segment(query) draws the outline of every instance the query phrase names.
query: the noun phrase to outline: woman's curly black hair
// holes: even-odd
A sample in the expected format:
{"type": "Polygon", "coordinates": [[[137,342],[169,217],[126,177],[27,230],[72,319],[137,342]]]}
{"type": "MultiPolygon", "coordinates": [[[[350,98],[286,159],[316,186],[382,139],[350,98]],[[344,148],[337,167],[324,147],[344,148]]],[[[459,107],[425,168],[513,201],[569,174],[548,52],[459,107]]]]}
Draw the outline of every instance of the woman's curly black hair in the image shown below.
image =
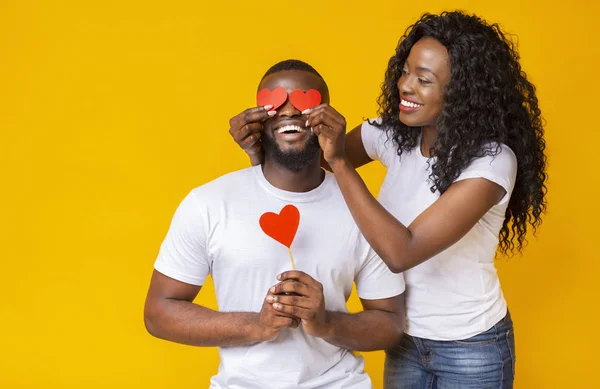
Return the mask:
{"type": "Polygon", "coordinates": [[[381,122],[372,123],[385,131],[395,144],[399,155],[416,147],[421,133],[421,128],[407,126],[399,121],[399,107],[400,99],[398,83],[405,62],[413,45],[423,37],[432,37],[447,48],[451,65],[451,79],[445,90],[445,102],[437,123],[438,136],[431,151],[436,157],[430,160],[432,191],[445,192],[472,160],[485,155],[496,156],[500,151],[500,144],[505,144],[516,154],[518,164],[516,183],[506,211],[504,223],[500,233],[500,250],[505,254],[521,251],[526,243],[527,228],[530,223],[535,233],[542,220],[541,215],[546,211],[546,163],[543,123],[534,86],[521,69],[517,49],[496,24],[490,24],[478,17],[455,11],[436,15],[426,13],[413,25],[407,29],[389,63],[378,104],[381,122]]]}

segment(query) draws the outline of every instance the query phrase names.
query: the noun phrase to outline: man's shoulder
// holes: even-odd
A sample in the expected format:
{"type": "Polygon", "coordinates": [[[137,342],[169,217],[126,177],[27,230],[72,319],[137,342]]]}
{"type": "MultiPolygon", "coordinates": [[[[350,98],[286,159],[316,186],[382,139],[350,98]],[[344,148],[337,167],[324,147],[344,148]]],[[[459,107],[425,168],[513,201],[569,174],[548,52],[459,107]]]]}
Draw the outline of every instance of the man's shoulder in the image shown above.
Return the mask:
{"type": "Polygon", "coordinates": [[[207,197],[212,198],[216,197],[221,198],[233,193],[237,193],[241,190],[248,187],[249,183],[255,178],[254,167],[250,167],[229,173],[223,175],[195,188],[191,191],[196,197],[203,198],[207,197]]]}
{"type": "Polygon", "coordinates": [[[327,200],[327,207],[322,210],[338,224],[340,229],[344,229],[349,236],[353,236],[352,242],[356,245],[360,245],[367,244],[354,219],[347,205],[335,176],[333,173],[326,171],[326,180],[328,180],[327,192],[326,196],[327,200]]]}
{"type": "Polygon", "coordinates": [[[343,199],[343,196],[335,175],[329,171],[325,171],[326,177],[328,184],[327,188],[328,190],[328,195],[333,196],[342,200],[344,205],[340,210],[343,211],[349,211],[343,199]]]}

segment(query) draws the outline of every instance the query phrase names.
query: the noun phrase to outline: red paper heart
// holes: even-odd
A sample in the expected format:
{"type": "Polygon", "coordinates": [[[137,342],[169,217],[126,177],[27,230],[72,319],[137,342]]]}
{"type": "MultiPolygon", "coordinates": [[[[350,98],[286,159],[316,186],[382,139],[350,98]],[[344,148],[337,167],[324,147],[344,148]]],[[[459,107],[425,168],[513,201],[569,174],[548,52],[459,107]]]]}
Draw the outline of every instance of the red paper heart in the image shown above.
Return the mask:
{"type": "Polygon", "coordinates": [[[301,112],[307,109],[312,108],[320,104],[322,99],[321,95],[319,91],[315,89],[310,89],[305,93],[301,90],[295,90],[291,92],[290,97],[290,102],[301,112]]]}
{"type": "Polygon", "coordinates": [[[289,248],[290,248],[298,228],[300,216],[298,209],[293,205],[286,205],[281,211],[279,215],[271,212],[264,213],[259,219],[259,223],[263,231],[269,236],[289,248]]]}
{"type": "Polygon", "coordinates": [[[285,88],[281,87],[277,87],[272,91],[266,88],[260,90],[257,95],[257,103],[259,106],[272,105],[274,106],[270,110],[275,110],[285,103],[287,99],[287,92],[285,88]]]}

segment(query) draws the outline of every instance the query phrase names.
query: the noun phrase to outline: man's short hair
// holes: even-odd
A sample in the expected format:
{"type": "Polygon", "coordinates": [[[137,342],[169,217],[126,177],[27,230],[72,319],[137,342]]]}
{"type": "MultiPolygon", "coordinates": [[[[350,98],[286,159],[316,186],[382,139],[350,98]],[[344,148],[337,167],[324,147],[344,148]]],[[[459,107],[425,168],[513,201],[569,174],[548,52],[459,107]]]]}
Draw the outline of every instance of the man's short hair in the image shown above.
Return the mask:
{"type": "Polygon", "coordinates": [[[300,60],[293,59],[289,59],[280,62],[274,65],[270,68],[267,71],[264,75],[261,80],[268,76],[268,75],[282,71],[291,70],[299,70],[308,72],[312,73],[316,75],[320,78],[323,79],[323,78],[312,66],[305,62],[300,60]]]}

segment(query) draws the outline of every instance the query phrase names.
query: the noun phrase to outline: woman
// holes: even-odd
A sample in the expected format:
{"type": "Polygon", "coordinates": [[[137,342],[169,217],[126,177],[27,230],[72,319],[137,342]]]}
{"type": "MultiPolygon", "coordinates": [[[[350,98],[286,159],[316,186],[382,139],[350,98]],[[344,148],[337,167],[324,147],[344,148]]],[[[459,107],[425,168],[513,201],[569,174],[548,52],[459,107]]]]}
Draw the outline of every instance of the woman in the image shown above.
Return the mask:
{"type": "MultiPolygon", "coordinates": [[[[521,70],[517,51],[495,23],[490,25],[480,18],[459,12],[445,12],[439,15],[426,14],[405,33],[389,63],[379,102],[381,118],[363,123],[345,136],[345,120],[331,106],[321,105],[307,112],[307,123],[319,137],[324,157],[336,177],[348,206],[361,232],[392,271],[404,273],[407,286],[407,325],[404,338],[396,348],[387,352],[385,371],[385,388],[513,388],[515,358],[513,326],[494,265],[497,247],[504,254],[520,252],[525,245],[528,228],[537,229],[546,206],[546,162],[542,120],[534,87],[521,70]],[[387,173],[377,202],[354,169],[377,159],[387,167],[387,173]]],[[[258,150],[254,140],[231,131],[237,142],[251,154],[258,150]]]]}

